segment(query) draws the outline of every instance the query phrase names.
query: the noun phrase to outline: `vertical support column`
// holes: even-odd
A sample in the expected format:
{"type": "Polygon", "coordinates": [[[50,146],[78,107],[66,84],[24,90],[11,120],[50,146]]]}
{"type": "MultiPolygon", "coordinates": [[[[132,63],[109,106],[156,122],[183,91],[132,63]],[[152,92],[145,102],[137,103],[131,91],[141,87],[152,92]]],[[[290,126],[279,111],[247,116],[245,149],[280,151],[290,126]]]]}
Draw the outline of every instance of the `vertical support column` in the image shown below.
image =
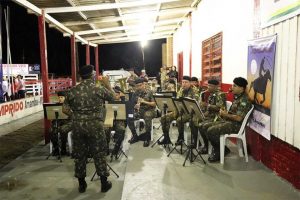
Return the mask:
{"type": "Polygon", "coordinates": [[[191,78],[192,74],[192,42],[193,44],[192,35],[193,35],[192,32],[192,16],[190,12],[189,15],[189,23],[190,39],[190,45],[189,60],[189,75],[191,78]]]}
{"type": "Polygon", "coordinates": [[[89,65],[90,63],[90,53],[89,44],[86,44],[86,65],[89,65]]]}
{"type": "Polygon", "coordinates": [[[98,45],[94,48],[95,58],[95,63],[96,73],[96,77],[100,76],[99,75],[99,60],[98,49],[98,45]]]}
{"type": "MultiPolygon", "coordinates": [[[[49,95],[48,76],[48,72],[47,53],[47,43],[46,39],[45,20],[45,14],[43,9],[42,11],[42,15],[38,17],[39,38],[40,46],[41,69],[42,73],[43,93],[43,101],[44,103],[48,103],[49,101],[49,95]]],[[[50,127],[50,121],[46,119],[44,119],[44,131],[45,143],[48,143],[50,139],[49,137],[49,133],[48,131],[50,127]]]]}
{"type": "Polygon", "coordinates": [[[75,47],[76,43],[75,39],[75,35],[73,34],[71,37],[71,64],[72,80],[72,85],[75,86],[76,84],[76,49],[75,47]]]}

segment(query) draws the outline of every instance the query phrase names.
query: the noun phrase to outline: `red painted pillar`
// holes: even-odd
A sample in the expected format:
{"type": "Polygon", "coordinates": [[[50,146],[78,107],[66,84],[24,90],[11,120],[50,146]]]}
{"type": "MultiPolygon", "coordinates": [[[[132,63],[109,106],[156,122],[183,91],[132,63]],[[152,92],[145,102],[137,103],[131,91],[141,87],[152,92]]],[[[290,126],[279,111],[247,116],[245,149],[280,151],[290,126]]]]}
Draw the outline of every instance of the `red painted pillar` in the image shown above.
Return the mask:
{"type": "Polygon", "coordinates": [[[189,17],[189,21],[190,37],[190,45],[189,60],[189,75],[192,76],[192,17],[190,12],[189,17]]]}
{"type": "Polygon", "coordinates": [[[96,73],[96,77],[100,76],[99,75],[99,60],[98,49],[98,45],[94,48],[95,54],[95,63],[96,73]]]}
{"type": "MultiPolygon", "coordinates": [[[[43,92],[43,101],[44,103],[48,103],[49,101],[49,95],[48,74],[47,52],[46,30],[45,29],[45,14],[43,9],[42,11],[42,15],[38,17],[39,38],[40,46],[41,69],[42,74],[43,92]]],[[[48,143],[50,138],[49,137],[49,133],[48,131],[50,127],[50,123],[49,120],[44,119],[44,131],[45,143],[48,143]]]]}
{"type": "Polygon", "coordinates": [[[90,53],[89,44],[86,44],[86,65],[89,65],[90,63],[90,53]]]}
{"type": "Polygon", "coordinates": [[[75,39],[75,35],[73,34],[71,37],[71,64],[72,80],[72,85],[75,86],[76,84],[76,49],[75,47],[76,43],[75,39]]]}

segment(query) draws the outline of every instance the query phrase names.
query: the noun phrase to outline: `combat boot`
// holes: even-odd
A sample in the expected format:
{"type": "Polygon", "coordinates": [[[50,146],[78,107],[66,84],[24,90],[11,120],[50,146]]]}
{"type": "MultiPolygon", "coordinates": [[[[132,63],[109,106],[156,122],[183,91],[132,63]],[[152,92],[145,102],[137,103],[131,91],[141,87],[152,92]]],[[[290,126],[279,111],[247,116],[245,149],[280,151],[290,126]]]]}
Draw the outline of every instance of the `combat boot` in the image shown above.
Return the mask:
{"type": "Polygon", "coordinates": [[[112,188],[112,183],[109,181],[108,181],[106,176],[100,176],[101,184],[101,192],[105,193],[106,192],[112,188]]]}
{"type": "Polygon", "coordinates": [[[86,191],[87,185],[87,184],[84,178],[78,178],[79,185],[78,189],[79,193],[84,193],[86,191]]]}
{"type": "Polygon", "coordinates": [[[131,144],[135,143],[139,141],[139,139],[137,135],[132,135],[131,139],[127,141],[131,144]]]}

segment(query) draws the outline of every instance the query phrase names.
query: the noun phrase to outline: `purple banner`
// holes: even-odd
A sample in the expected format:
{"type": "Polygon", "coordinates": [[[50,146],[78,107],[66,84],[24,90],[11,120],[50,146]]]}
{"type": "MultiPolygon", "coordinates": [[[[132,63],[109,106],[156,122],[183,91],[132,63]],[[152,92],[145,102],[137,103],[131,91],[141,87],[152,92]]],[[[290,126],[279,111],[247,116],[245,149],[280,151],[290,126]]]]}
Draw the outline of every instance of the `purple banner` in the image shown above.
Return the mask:
{"type": "Polygon", "coordinates": [[[255,106],[255,109],[253,113],[253,117],[250,123],[250,127],[258,133],[270,140],[271,126],[271,115],[270,115],[272,99],[272,85],[273,79],[275,58],[276,44],[276,35],[267,37],[261,38],[249,41],[248,48],[248,61],[247,70],[249,86],[248,91],[249,96],[255,106]]]}
{"type": "Polygon", "coordinates": [[[2,24],[1,26],[2,18],[2,7],[0,4],[0,102],[4,101],[2,86],[3,78],[2,60],[2,24]]]}

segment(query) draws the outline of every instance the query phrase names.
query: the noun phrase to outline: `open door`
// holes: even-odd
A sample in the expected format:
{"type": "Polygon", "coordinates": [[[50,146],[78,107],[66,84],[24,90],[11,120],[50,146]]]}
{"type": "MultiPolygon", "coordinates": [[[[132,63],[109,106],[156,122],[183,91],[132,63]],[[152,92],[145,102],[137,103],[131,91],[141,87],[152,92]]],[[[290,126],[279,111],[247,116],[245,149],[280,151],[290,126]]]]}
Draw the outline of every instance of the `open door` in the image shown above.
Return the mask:
{"type": "Polygon", "coordinates": [[[183,73],[183,52],[181,52],[177,54],[177,58],[178,74],[178,82],[181,82],[182,81],[183,73]]]}

